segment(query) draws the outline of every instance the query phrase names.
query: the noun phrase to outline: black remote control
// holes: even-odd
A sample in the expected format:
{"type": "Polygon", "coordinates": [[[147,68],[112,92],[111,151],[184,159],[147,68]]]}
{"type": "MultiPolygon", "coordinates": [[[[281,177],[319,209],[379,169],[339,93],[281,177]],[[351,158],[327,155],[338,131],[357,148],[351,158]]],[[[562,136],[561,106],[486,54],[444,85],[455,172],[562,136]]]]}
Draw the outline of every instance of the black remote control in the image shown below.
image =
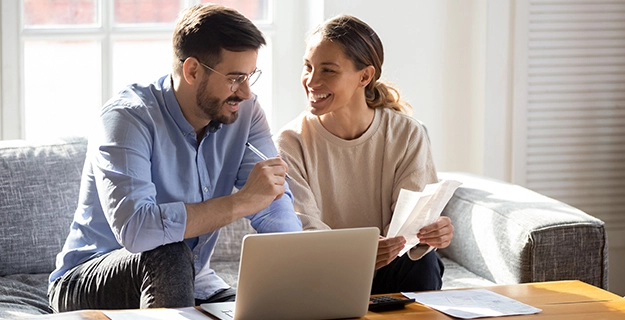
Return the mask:
{"type": "Polygon", "coordinates": [[[377,296],[370,298],[369,310],[372,311],[377,312],[393,310],[404,308],[406,304],[416,301],[413,299],[406,299],[398,298],[390,296],[377,296]]]}

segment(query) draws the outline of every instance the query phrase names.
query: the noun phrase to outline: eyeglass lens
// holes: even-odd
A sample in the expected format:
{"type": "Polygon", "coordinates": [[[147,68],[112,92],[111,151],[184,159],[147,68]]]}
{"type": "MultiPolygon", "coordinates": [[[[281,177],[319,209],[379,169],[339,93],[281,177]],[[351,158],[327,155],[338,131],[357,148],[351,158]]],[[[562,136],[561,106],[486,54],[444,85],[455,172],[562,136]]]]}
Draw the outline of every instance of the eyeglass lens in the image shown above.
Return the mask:
{"type": "Polygon", "coordinates": [[[235,79],[231,86],[231,91],[235,92],[236,91],[237,91],[241,83],[245,82],[247,80],[249,84],[247,84],[251,87],[259,78],[262,72],[261,70],[257,69],[254,72],[249,75],[245,76],[240,76],[235,79]]]}

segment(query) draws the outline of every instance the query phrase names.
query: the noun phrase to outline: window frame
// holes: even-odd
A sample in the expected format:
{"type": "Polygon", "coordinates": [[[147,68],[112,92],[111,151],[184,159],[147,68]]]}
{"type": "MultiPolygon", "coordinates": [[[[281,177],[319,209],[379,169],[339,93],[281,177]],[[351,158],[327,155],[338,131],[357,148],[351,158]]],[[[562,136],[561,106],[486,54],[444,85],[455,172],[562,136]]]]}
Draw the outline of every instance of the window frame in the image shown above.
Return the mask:
{"type": "MultiPolygon", "coordinates": [[[[65,29],[54,30],[33,28],[22,29],[22,16],[23,0],[1,0],[2,54],[2,75],[0,117],[0,140],[17,139],[24,139],[26,135],[24,72],[24,40],[54,40],[61,39],[82,40],[86,39],[99,41],[101,45],[101,65],[102,71],[101,104],[105,103],[113,94],[113,41],[120,39],[170,39],[174,24],[149,24],[137,27],[114,26],[113,16],[114,10],[114,1],[106,0],[98,0],[101,19],[100,25],[96,27],[88,26],[75,28],[69,32],[65,29]]],[[[273,43],[273,50],[270,54],[272,70],[264,70],[263,77],[272,77],[271,98],[268,104],[261,102],[266,111],[271,127],[275,130],[297,115],[304,107],[292,109],[293,100],[300,96],[303,103],[303,97],[298,79],[306,25],[295,26],[305,18],[304,11],[308,6],[307,2],[301,3],[297,1],[282,1],[278,6],[275,2],[280,0],[269,0],[269,20],[254,21],[269,43],[273,43]],[[286,63],[282,61],[285,52],[291,55],[286,63]],[[281,46],[279,51],[276,46],[281,46]]],[[[183,9],[201,1],[198,0],[181,0],[183,9]]]]}

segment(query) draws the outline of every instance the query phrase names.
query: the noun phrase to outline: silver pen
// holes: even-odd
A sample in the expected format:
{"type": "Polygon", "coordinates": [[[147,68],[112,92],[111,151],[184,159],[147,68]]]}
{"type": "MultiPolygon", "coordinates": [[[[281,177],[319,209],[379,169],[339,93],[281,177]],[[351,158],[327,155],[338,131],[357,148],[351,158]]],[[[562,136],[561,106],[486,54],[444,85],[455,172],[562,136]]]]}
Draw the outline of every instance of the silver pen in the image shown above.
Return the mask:
{"type": "MultiPolygon", "coordinates": [[[[250,143],[248,142],[246,142],[246,147],[251,151],[258,156],[263,160],[267,160],[269,158],[266,156],[259,150],[250,143]]],[[[285,173],[285,178],[287,179],[291,179],[291,177],[287,174],[289,173],[285,173]]]]}

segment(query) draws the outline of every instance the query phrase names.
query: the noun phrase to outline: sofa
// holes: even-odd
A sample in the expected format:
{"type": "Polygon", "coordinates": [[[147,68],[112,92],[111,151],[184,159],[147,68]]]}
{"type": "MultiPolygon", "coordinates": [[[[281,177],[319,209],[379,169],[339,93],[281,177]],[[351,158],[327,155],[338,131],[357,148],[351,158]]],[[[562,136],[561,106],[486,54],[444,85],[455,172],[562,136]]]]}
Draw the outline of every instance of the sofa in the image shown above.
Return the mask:
{"type": "MultiPolygon", "coordinates": [[[[457,180],[463,183],[442,212],[451,218],[455,227],[454,239],[449,247],[438,251],[445,265],[444,288],[470,287],[541,281],[577,279],[605,289],[608,282],[606,229],[603,222],[575,208],[519,186],[470,174],[446,172],[440,174],[440,178],[457,180]]],[[[86,140],[82,138],[68,138],[45,142],[0,141],[0,318],[17,318],[24,316],[49,313],[47,298],[48,275],[54,268],[56,254],[62,249],[77,202],[78,189],[86,150],[86,140]]],[[[227,282],[236,287],[241,240],[245,234],[254,232],[246,220],[239,220],[222,229],[216,250],[212,258],[212,266],[227,282]]]]}

